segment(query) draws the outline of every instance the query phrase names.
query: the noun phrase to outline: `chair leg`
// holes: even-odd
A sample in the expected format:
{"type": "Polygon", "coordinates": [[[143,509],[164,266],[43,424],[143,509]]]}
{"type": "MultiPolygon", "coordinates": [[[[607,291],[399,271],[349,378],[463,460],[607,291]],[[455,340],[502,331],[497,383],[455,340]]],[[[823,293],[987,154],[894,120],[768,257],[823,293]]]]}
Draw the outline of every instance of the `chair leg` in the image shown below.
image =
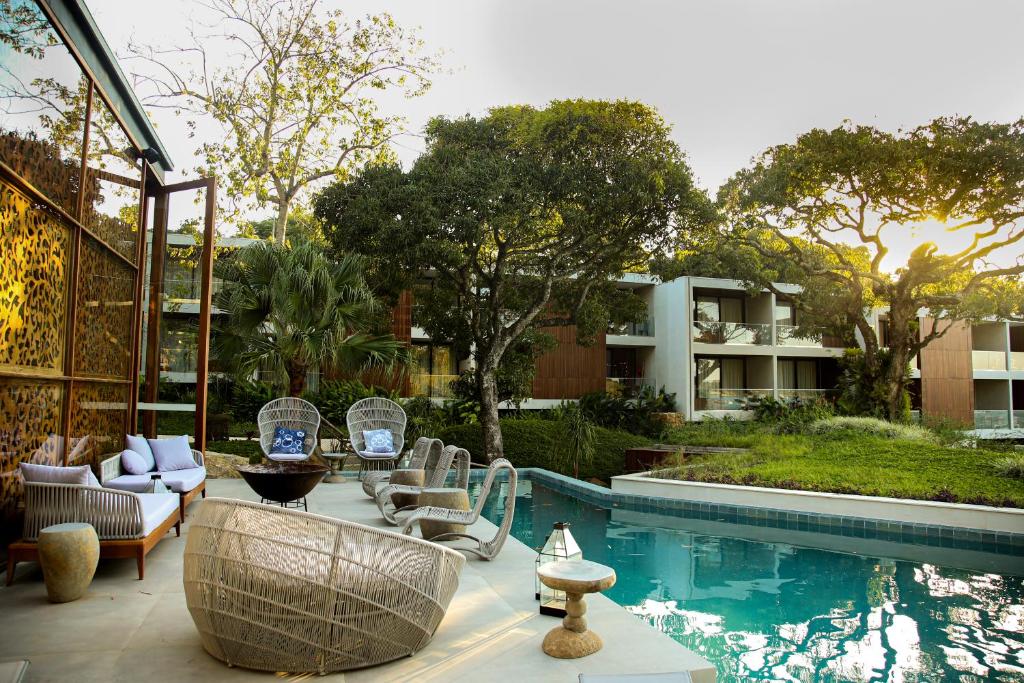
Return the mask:
{"type": "Polygon", "coordinates": [[[139,581],[144,580],[145,568],[145,550],[141,546],[136,549],[136,555],[138,575],[139,581]]]}
{"type": "Polygon", "coordinates": [[[15,558],[9,557],[7,566],[6,583],[7,586],[11,586],[14,579],[15,569],[18,562],[15,558]]]}
{"type": "Polygon", "coordinates": [[[176,537],[180,537],[181,535],[181,521],[180,521],[175,524],[176,537]]]}

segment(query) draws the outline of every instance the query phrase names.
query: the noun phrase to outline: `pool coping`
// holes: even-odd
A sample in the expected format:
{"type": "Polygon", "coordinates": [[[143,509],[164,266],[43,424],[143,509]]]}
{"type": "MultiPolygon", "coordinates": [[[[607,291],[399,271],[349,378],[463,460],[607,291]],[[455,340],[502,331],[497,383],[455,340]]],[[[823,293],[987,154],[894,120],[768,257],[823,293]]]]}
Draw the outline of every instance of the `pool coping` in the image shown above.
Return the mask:
{"type": "MultiPolygon", "coordinates": [[[[539,468],[518,468],[520,475],[559,491],[570,493],[588,502],[607,508],[624,508],[644,512],[662,513],[677,517],[722,521],[752,526],[769,527],[965,550],[974,550],[1024,557],[1024,532],[997,530],[921,522],[871,518],[846,514],[833,514],[736,503],[732,501],[715,502],[611,489],[539,468]]],[[[1001,508],[990,508],[996,510],[1011,510],[1014,518],[1024,531],[1024,511],[1001,508]]],[[[933,509],[937,506],[952,505],[927,501],[916,501],[927,505],[924,509],[933,509]]],[[[636,474],[613,477],[612,486],[625,478],[638,478],[636,474]]],[[[648,480],[650,484],[672,480],[648,480]]],[[[712,489],[721,501],[720,490],[712,489]]],[[[895,498],[904,506],[906,501],[895,498]]],[[[768,490],[798,493],[778,489],[768,490]]],[[[843,494],[821,494],[832,496],[843,494]]]]}

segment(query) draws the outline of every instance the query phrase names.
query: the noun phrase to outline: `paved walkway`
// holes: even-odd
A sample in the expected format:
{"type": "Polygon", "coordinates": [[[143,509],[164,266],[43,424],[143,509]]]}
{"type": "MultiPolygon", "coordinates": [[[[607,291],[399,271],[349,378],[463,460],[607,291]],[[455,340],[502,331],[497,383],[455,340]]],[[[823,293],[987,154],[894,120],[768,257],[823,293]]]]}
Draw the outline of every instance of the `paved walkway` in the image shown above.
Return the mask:
{"type": "MultiPolygon", "coordinates": [[[[30,659],[29,681],[147,681],[274,680],[281,676],[229,668],[205,653],[186,608],[182,584],[182,555],[188,523],[180,540],[172,533],[148,555],[145,581],[137,581],[134,560],[103,560],[88,594],[77,602],[58,605],[47,603],[40,571],[31,563],[20,565],[14,586],[0,590],[0,661],[30,659]]],[[[650,627],[603,596],[588,596],[588,622],[604,638],[604,650],[581,660],[557,660],[544,655],[539,647],[545,633],[559,623],[557,619],[538,615],[534,594],[534,551],[511,537],[496,561],[468,560],[448,613],[430,644],[415,655],[386,665],[323,678],[340,681],[555,681],[574,682],[579,673],[636,673],[691,670],[695,683],[713,683],[715,671],[706,661],[650,627]]],[[[322,483],[309,497],[310,511],[383,527],[376,508],[354,480],[342,484],[322,483]]],[[[210,480],[209,495],[258,500],[242,480],[210,480]]],[[[285,676],[285,680],[301,680],[305,676],[285,676]]]]}

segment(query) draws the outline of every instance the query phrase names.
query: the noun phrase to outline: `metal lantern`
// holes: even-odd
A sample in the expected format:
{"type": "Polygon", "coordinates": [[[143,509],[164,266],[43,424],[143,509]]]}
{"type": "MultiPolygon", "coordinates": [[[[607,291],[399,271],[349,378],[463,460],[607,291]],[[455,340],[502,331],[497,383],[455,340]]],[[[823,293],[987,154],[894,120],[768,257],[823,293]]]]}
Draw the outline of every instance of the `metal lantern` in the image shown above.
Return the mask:
{"type": "MultiPolygon", "coordinates": [[[[582,559],[582,552],[569,530],[570,524],[566,522],[559,522],[554,524],[553,529],[539,553],[536,562],[537,570],[542,565],[550,562],[577,559],[582,559]]],[[[549,588],[541,583],[535,572],[535,599],[540,600],[540,614],[551,616],[566,617],[565,593],[549,588]]]]}

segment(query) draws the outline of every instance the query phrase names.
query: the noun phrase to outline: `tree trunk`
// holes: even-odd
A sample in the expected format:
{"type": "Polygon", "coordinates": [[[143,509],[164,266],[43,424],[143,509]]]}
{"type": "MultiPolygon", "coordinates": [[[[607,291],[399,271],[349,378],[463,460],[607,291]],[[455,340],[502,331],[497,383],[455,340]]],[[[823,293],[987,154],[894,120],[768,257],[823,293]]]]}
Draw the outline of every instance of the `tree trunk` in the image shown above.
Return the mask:
{"type": "MultiPolygon", "coordinates": [[[[889,335],[890,339],[888,365],[885,369],[885,409],[888,420],[895,422],[905,420],[904,404],[912,340],[911,307],[894,301],[889,310],[889,335]]],[[[916,311],[912,316],[916,318],[916,311]]]]}
{"type": "Polygon", "coordinates": [[[503,456],[503,442],[500,427],[498,410],[499,404],[496,377],[496,368],[489,365],[478,367],[478,386],[481,403],[481,413],[480,418],[483,434],[485,453],[488,462],[503,456]]]}
{"type": "Polygon", "coordinates": [[[305,387],[306,369],[305,365],[301,363],[293,362],[287,364],[287,369],[289,384],[288,390],[289,396],[296,397],[301,397],[305,387]]]}
{"type": "Polygon", "coordinates": [[[278,204],[278,211],[275,219],[274,232],[274,242],[279,245],[285,245],[287,222],[290,205],[290,201],[282,199],[278,204]]]}

